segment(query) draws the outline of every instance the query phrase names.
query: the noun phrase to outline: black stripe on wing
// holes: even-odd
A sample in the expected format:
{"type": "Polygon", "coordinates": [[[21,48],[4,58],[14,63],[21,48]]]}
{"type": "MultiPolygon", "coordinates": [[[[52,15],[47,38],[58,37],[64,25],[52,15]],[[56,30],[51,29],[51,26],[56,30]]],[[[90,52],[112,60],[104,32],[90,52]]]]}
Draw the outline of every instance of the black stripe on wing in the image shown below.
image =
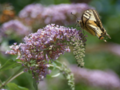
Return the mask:
{"type": "Polygon", "coordinates": [[[97,21],[95,23],[100,27],[102,31],[104,31],[103,26],[99,17],[97,12],[94,10],[92,10],[95,17],[97,21]]]}

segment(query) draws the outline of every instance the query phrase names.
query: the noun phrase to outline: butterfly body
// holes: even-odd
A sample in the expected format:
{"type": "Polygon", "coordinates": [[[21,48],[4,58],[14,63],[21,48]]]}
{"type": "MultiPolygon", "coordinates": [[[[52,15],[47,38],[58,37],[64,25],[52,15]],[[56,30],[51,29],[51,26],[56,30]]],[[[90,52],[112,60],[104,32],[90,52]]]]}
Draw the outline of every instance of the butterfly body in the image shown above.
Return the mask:
{"type": "Polygon", "coordinates": [[[82,15],[81,20],[76,21],[80,24],[81,28],[85,29],[87,31],[91,34],[98,37],[101,41],[103,38],[106,43],[106,40],[104,38],[106,36],[111,39],[111,38],[107,33],[105,29],[103,27],[98,15],[96,11],[92,9],[87,9],[89,10],[84,11],[82,15]]]}

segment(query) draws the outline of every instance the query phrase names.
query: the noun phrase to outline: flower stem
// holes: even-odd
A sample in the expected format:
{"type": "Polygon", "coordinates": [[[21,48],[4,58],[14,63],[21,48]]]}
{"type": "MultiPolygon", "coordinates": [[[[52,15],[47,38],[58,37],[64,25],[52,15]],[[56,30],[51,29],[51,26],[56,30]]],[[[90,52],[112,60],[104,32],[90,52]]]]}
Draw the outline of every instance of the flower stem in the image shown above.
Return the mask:
{"type": "MultiPolygon", "coordinates": [[[[58,70],[62,70],[59,66],[55,66],[58,70]]],[[[54,65],[50,64],[49,63],[49,67],[54,67],[54,65]]]]}
{"type": "MultiPolygon", "coordinates": [[[[71,71],[72,70],[68,69],[66,65],[61,63],[58,61],[56,61],[57,65],[55,67],[56,68],[60,71],[67,80],[68,82],[68,84],[71,88],[71,90],[75,90],[74,77],[74,76],[71,71]],[[59,65],[59,66],[58,67],[58,65],[59,65]]],[[[47,66],[54,68],[54,66],[55,65],[50,64],[47,66]]]]}
{"type": "Polygon", "coordinates": [[[9,77],[4,83],[2,83],[2,85],[0,86],[0,89],[5,86],[4,86],[16,78],[17,77],[24,73],[24,71],[21,71],[23,69],[23,67],[20,68],[16,73],[9,77]],[[21,71],[21,72],[20,72],[21,71]]]}

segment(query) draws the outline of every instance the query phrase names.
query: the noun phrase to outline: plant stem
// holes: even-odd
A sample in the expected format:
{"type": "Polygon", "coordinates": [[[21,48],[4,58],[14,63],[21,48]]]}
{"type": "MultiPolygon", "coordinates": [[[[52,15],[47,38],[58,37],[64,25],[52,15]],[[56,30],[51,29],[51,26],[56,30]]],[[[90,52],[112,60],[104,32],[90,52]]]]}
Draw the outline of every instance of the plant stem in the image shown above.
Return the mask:
{"type": "MultiPolygon", "coordinates": [[[[54,65],[50,64],[49,63],[49,67],[54,67],[54,65]]],[[[57,69],[62,70],[60,67],[56,66],[57,69]]]]}
{"type": "Polygon", "coordinates": [[[2,83],[2,85],[0,86],[0,89],[5,86],[4,86],[16,78],[17,77],[24,73],[24,71],[21,71],[23,69],[23,67],[20,68],[16,73],[9,77],[4,83],[2,83]],[[20,72],[21,71],[21,72],[20,72]]]}

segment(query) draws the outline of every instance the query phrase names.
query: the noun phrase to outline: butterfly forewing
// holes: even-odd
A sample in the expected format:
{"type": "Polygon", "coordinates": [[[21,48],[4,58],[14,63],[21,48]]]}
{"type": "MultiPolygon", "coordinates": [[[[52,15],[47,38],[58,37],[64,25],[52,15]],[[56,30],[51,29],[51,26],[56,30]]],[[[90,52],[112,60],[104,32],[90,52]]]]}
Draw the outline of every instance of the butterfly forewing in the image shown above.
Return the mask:
{"type": "Polygon", "coordinates": [[[97,21],[98,22],[96,22],[99,27],[102,28],[103,28],[103,26],[98,14],[94,9],[93,11],[94,15],[97,21]]]}

